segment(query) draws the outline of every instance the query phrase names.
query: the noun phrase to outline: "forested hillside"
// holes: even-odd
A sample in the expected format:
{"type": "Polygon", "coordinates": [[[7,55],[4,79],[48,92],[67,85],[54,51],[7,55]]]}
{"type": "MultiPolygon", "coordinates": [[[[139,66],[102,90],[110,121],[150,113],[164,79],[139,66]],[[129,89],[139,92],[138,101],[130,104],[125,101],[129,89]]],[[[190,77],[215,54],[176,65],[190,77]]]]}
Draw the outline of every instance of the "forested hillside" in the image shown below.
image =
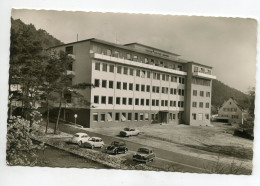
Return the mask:
{"type": "Polygon", "coordinates": [[[221,106],[223,103],[225,101],[232,97],[242,106],[246,108],[247,106],[248,108],[248,100],[249,102],[248,95],[236,89],[232,88],[217,80],[213,80],[212,85],[212,105],[216,107],[221,106]]]}
{"type": "Polygon", "coordinates": [[[19,19],[13,20],[15,19],[11,18],[11,30],[12,36],[19,37],[19,35],[30,34],[30,39],[34,40],[38,40],[40,42],[40,46],[44,49],[49,47],[54,46],[61,44],[63,44],[61,41],[55,38],[44,30],[43,29],[39,29],[37,30],[33,24],[30,24],[28,25],[24,23],[19,19]]]}

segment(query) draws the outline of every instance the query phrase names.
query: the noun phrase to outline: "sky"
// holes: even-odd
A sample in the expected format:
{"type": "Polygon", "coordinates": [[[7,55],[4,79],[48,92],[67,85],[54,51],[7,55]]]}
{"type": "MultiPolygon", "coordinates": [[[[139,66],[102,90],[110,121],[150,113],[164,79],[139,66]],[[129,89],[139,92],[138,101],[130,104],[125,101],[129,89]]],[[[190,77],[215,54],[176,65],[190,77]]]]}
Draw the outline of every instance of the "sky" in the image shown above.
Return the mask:
{"type": "Polygon", "coordinates": [[[213,74],[217,76],[217,79],[230,86],[246,93],[250,87],[255,87],[256,61],[256,53],[257,21],[253,19],[239,18],[210,17],[188,16],[159,15],[143,14],[102,13],[90,12],[56,11],[12,9],[12,17],[15,19],[20,19],[27,24],[31,23],[38,29],[43,29],[64,43],[75,42],[78,34],[79,41],[90,38],[96,38],[120,44],[136,42],[151,46],[181,55],[180,58],[211,66],[213,67],[213,74]]]}

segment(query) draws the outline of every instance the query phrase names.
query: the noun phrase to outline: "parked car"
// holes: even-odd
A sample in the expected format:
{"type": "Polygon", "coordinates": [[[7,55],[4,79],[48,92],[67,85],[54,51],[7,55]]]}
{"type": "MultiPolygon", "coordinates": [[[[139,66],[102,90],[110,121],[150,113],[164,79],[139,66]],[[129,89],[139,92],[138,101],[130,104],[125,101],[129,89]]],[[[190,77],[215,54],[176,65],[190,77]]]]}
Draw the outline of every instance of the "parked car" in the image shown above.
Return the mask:
{"type": "Polygon", "coordinates": [[[125,153],[127,153],[125,152],[129,150],[127,148],[125,142],[123,142],[113,141],[106,149],[106,153],[112,154],[125,153]]]}
{"type": "Polygon", "coordinates": [[[71,138],[70,142],[73,143],[78,143],[76,144],[81,145],[85,142],[89,140],[88,139],[91,137],[87,134],[85,133],[78,133],[74,134],[75,135],[71,138]]]}
{"type": "Polygon", "coordinates": [[[146,163],[150,161],[153,161],[155,157],[155,155],[152,149],[146,147],[142,147],[138,149],[137,153],[133,155],[133,161],[143,162],[146,163]]]}
{"type": "Polygon", "coordinates": [[[83,147],[91,148],[93,149],[98,147],[101,148],[104,146],[104,143],[102,139],[98,137],[92,137],[88,139],[89,140],[83,143],[83,147]]]}
{"type": "Polygon", "coordinates": [[[120,131],[120,135],[125,137],[130,136],[137,136],[140,132],[140,131],[133,128],[124,128],[124,130],[122,131],[120,131]]]}

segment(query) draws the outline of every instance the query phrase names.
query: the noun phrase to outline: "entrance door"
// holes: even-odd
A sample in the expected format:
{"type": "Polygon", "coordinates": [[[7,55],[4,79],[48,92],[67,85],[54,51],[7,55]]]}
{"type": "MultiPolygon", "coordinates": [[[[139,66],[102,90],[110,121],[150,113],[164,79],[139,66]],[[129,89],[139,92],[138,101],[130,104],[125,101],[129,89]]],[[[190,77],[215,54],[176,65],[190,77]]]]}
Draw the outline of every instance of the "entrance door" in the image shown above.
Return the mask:
{"type": "Polygon", "coordinates": [[[168,120],[168,113],[166,112],[160,112],[159,115],[160,115],[160,119],[161,123],[165,123],[165,124],[169,123],[168,120]]]}

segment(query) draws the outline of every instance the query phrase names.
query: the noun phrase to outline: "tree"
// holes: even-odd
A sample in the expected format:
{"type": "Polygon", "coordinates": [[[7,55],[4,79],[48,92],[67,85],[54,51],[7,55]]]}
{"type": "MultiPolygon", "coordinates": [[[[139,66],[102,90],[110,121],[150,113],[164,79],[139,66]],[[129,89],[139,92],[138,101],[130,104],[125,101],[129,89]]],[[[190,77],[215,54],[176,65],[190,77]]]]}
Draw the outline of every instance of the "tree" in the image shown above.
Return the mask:
{"type": "Polygon", "coordinates": [[[254,115],[255,103],[255,87],[251,87],[253,88],[250,88],[248,93],[249,97],[249,113],[254,119],[254,115]]]}

